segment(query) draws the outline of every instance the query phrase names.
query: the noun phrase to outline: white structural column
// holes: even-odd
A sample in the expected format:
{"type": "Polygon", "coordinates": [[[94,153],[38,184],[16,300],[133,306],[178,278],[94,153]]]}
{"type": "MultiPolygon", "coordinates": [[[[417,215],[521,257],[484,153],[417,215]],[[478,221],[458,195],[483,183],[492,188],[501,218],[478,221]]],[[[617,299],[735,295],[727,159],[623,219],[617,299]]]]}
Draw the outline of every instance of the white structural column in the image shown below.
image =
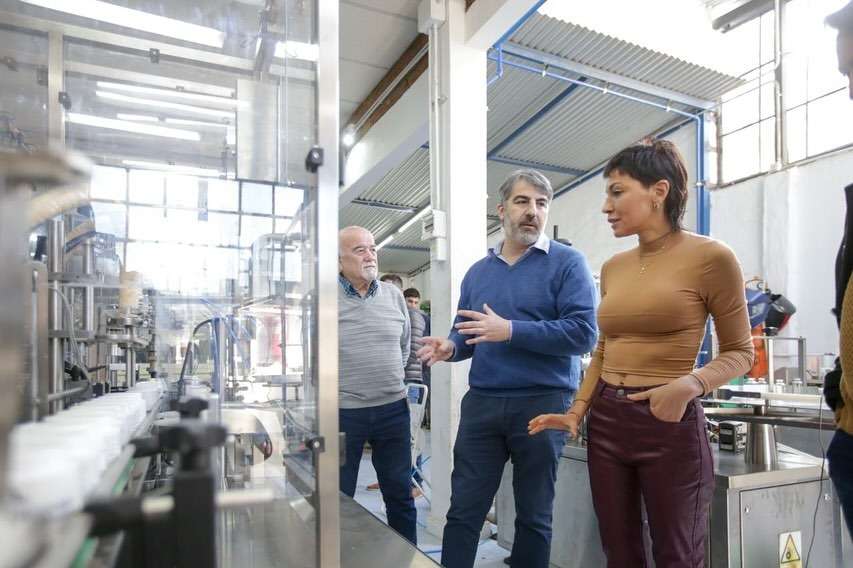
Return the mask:
{"type": "MultiPolygon", "coordinates": [[[[472,11],[482,2],[481,9],[466,21],[465,0],[447,0],[446,20],[437,30],[438,65],[430,66],[430,81],[438,80],[439,105],[438,138],[431,132],[431,160],[437,161],[438,193],[433,187],[432,206],[447,213],[447,260],[436,260],[434,250],[430,270],[432,330],[435,335],[448,334],[454,318],[462,280],[469,267],[486,254],[487,156],[487,48],[500,38],[516,20],[536,3],[532,0],[480,0],[472,6],[472,11]],[[507,18],[508,13],[519,15],[514,19],[507,18]]],[[[428,526],[431,532],[441,535],[450,501],[450,475],[453,467],[452,450],[458,426],[461,400],[467,390],[468,363],[438,364],[432,368],[431,464],[432,502],[428,526]]]]}

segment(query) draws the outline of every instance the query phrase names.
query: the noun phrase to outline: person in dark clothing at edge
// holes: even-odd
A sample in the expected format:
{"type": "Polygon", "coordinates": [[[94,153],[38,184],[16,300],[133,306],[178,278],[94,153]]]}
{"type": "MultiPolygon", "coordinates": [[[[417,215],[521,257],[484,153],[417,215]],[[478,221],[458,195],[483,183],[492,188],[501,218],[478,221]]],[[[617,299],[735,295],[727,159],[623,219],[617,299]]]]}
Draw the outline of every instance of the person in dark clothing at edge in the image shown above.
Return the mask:
{"type": "Polygon", "coordinates": [[[450,506],[443,536],[441,564],[448,568],[472,568],[480,531],[498,488],[506,460],[513,462],[513,485],[517,513],[511,565],[520,568],[547,568],[549,563],[554,492],[558,459],[566,440],[566,432],[550,431],[534,437],[527,434],[528,421],[542,413],[565,413],[579,384],[580,355],[590,352],[596,340],[596,291],[587,261],[579,251],[556,242],[543,235],[553,191],[547,178],[535,170],[520,170],[512,173],[501,185],[499,211],[505,239],[470,268],[462,281],[457,316],[449,338],[427,336],[418,356],[429,365],[442,361],[459,361],[470,358],[469,389],[461,403],[460,422],[454,448],[450,506]]]}
{"type": "MultiPolygon", "coordinates": [[[[834,370],[827,374],[824,383],[824,393],[827,404],[834,410],[837,427],[836,432],[827,451],[831,478],[838,494],[847,526],[853,537],[853,291],[850,276],[853,271],[853,183],[845,188],[846,214],[844,234],[836,261],[836,298],[834,311],[839,328],[840,344],[839,355],[834,370]]],[[[853,1],[843,8],[827,18],[827,24],[838,30],[837,43],[838,69],[848,78],[848,94],[853,100],[853,1]]]]}

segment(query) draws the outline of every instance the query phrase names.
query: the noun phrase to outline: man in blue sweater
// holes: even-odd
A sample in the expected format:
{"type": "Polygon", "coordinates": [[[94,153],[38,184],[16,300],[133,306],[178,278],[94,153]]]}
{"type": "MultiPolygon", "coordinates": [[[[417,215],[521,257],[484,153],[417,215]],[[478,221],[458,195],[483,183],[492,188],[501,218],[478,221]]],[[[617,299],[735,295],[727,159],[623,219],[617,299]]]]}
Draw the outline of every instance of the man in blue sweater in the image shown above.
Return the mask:
{"type": "Polygon", "coordinates": [[[543,234],[553,193],[549,180],[532,169],[513,172],[500,188],[501,201],[497,209],[504,228],[504,240],[470,268],[462,282],[457,316],[449,338],[425,337],[418,355],[430,366],[439,361],[459,361],[472,357],[468,390],[461,404],[461,417],[454,449],[451,502],[443,537],[442,565],[449,568],[470,568],[474,562],[481,527],[496,494],[507,458],[512,460],[516,509],[515,536],[511,557],[513,567],[548,568],[554,489],[558,461],[566,434],[552,430],[528,437],[527,422],[542,412],[565,413],[578,386],[581,355],[593,350],[596,340],[596,290],[584,256],[576,250],[549,239],[543,234]]]}

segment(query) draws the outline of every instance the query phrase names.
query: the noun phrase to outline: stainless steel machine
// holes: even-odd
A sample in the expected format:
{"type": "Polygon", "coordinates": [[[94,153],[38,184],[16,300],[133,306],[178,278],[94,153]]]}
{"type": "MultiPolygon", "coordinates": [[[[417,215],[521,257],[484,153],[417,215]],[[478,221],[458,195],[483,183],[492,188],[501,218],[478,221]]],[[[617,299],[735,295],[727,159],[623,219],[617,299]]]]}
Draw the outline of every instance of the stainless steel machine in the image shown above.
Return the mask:
{"type": "Polygon", "coordinates": [[[339,443],[337,404],[337,252],[339,171],[338,3],[330,0],[192,0],[71,3],[57,0],[0,0],[0,404],[0,566],[390,566],[431,566],[435,563],[338,491],[339,443]]]}
{"type": "MultiPolygon", "coordinates": [[[[742,397],[744,387],[735,387],[723,397],[703,400],[714,452],[715,481],[706,546],[706,566],[714,568],[778,566],[787,546],[793,545],[804,566],[841,568],[853,562],[853,548],[840,511],[840,503],[829,478],[825,460],[776,441],[776,429],[796,429],[816,439],[824,429],[831,432],[834,428],[830,412],[823,407],[819,394],[768,392],[765,385],[764,391],[754,391],[758,396],[742,397]],[[738,452],[737,432],[742,432],[743,450],[738,452]],[[721,438],[718,422],[740,424],[722,428],[721,438]]],[[[605,561],[590,492],[585,441],[569,443],[564,449],[559,465],[555,500],[551,564],[563,568],[605,566],[605,561]]],[[[514,532],[515,507],[511,489],[512,469],[507,464],[497,500],[498,542],[507,549],[511,548],[514,532]]],[[[650,552],[652,541],[646,524],[646,551],[650,552]]],[[[649,566],[655,564],[647,553],[649,566]]]]}

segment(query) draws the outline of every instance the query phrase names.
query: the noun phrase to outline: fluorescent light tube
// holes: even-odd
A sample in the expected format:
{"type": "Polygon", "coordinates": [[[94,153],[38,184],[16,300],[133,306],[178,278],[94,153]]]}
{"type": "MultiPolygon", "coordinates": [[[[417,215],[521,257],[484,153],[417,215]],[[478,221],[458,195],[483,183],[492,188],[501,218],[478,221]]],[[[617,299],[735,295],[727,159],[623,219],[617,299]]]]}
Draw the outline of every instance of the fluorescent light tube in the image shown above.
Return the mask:
{"type": "Polygon", "coordinates": [[[223,118],[232,118],[234,115],[233,111],[228,111],[205,108],[177,103],[138,98],[117,93],[102,91],[96,91],[97,96],[107,99],[121,102],[181,111],[223,118]]]}
{"type": "Polygon", "coordinates": [[[219,30],[153,14],[148,12],[123,7],[99,0],[21,0],[25,3],[78,16],[137,30],[221,49],[224,43],[225,34],[219,30]]]}
{"type": "Polygon", "coordinates": [[[150,122],[158,122],[159,118],[155,116],[147,115],[130,114],[122,113],[117,113],[116,117],[121,120],[135,121],[150,122]]]}
{"type": "Polygon", "coordinates": [[[188,92],[176,90],[150,87],[103,81],[97,81],[97,87],[115,90],[159,96],[166,96],[188,100],[192,100],[232,106],[236,106],[238,102],[236,99],[188,92]]]}
{"type": "Polygon", "coordinates": [[[274,57],[285,59],[293,58],[313,62],[317,61],[319,57],[319,49],[317,44],[312,44],[293,41],[277,42],[274,57]]]}
{"type": "Polygon", "coordinates": [[[66,121],[73,123],[84,125],[128,132],[180,139],[192,141],[200,141],[200,135],[198,132],[166,127],[142,123],[112,119],[97,116],[78,113],[66,113],[66,121]]]}
{"type": "Polygon", "coordinates": [[[385,239],[375,247],[377,251],[381,249],[388,244],[393,241],[395,235],[391,235],[385,239]]]}
{"type": "Polygon", "coordinates": [[[431,209],[429,206],[426,206],[417,213],[404,224],[396,233],[397,234],[403,233],[407,229],[427,214],[431,209]]]}
{"type": "Polygon", "coordinates": [[[203,121],[199,121],[184,119],[168,118],[164,121],[169,124],[174,124],[195,126],[202,127],[220,127],[226,129],[226,143],[230,145],[236,144],[236,128],[230,124],[226,123],[219,123],[203,121]]]}
{"type": "Polygon", "coordinates": [[[193,126],[214,127],[218,127],[227,128],[231,126],[227,123],[222,123],[205,121],[201,121],[188,119],[166,118],[165,122],[169,124],[189,125],[193,126]]]}
{"type": "Polygon", "coordinates": [[[163,163],[137,160],[123,160],[122,163],[128,166],[150,169],[154,169],[162,171],[202,176],[213,176],[217,177],[223,175],[219,170],[163,163]]]}

